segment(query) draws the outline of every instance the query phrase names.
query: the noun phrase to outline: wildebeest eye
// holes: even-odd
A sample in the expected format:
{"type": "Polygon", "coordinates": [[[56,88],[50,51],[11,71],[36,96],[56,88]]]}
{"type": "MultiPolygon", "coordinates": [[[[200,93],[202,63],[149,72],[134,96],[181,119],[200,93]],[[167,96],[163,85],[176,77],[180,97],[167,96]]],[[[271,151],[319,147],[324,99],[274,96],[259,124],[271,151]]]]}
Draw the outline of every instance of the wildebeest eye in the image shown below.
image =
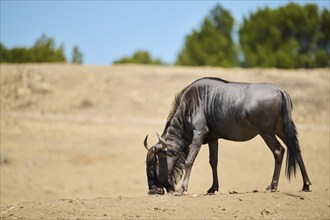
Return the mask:
{"type": "Polygon", "coordinates": [[[177,158],[179,156],[171,152],[168,153],[166,155],[172,158],[177,158]]]}
{"type": "Polygon", "coordinates": [[[165,148],[165,149],[161,151],[161,152],[165,154],[165,156],[167,156],[173,158],[177,157],[178,155],[177,151],[173,150],[170,148],[165,148]]]}

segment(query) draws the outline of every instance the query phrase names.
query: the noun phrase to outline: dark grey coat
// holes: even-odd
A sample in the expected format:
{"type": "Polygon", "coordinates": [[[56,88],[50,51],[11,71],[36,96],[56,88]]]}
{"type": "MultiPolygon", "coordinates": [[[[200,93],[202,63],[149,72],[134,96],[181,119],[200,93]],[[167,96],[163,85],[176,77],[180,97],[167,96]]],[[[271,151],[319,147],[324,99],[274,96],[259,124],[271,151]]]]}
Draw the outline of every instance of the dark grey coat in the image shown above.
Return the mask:
{"type": "Polygon", "coordinates": [[[311,184],[306,171],[301,154],[295,126],[291,117],[292,104],[289,95],[276,85],[265,83],[252,84],[248,83],[235,83],[216,78],[207,77],[197,80],[181,91],[176,98],[172,111],[168,117],[166,125],[158,143],[151,148],[147,147],[147,139],[145,139],[145,146],[149,149],[147,157],[147,172],[150,194],[162,192],[163,186],[169,191],[174,190],[174,186],[183,174],[185,169],[185,175],[181,187],[177,193],[181,194],[188,189],[188,183],[192,165],[202,144],[209,144],[210,156],[213,178],[213,184],[207,193],[214,193],[219,188],[217,173],[218,139],[223,139],[235,141],[247,141],[259,134],[273,153],[275,160],[275,167],[272,181],[266,190],[277,190],[281,166],[285,149],[281,145],[276,137],[280,138],[287,146],[287,175],[289,179],[292,173],[296,174],[296,163],[298,163],[302,173],[304,183],[303,190],[308,191],[311,184]]]}

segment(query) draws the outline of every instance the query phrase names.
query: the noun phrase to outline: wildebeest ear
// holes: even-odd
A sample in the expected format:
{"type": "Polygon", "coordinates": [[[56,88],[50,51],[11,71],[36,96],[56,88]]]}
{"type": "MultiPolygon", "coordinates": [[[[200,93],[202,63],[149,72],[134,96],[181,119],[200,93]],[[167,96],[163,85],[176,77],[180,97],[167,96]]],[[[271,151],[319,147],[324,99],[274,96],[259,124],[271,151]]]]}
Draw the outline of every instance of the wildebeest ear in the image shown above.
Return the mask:
{"type": "Polygon", "coordinates": [[[162,145],[162,149],[166,148],[168,145],[164,139],[157,133],[159,132],[156,132],[156,134],[159,140],[162,145]]]}
{"type": "Polygon", "coordinates": [[[156,146],[155,144],[154,151],[157,152],[158,152],[163,149],[163,145],[161,144],[157,144],[156,146]]]}

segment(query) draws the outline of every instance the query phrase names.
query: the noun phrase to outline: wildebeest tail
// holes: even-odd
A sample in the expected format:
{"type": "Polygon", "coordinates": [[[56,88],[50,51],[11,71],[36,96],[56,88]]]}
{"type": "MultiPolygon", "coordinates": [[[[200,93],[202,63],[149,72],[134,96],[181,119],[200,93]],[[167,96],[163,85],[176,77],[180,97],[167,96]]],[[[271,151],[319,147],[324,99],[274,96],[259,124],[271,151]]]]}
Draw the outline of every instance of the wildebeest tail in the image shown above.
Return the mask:
{"type": "Polygon", "coordinates": [[[286,175],[289,180],[290,180],[292,173],[296,175],[297,156],[299,151],[300,151],[299,142],[297,136],[297,131],[294,123],[291,116],[292,104],[290,96],[284,91],[282,91],[282,115],[285,143],[287,147],[286,171],[286,175]]]}

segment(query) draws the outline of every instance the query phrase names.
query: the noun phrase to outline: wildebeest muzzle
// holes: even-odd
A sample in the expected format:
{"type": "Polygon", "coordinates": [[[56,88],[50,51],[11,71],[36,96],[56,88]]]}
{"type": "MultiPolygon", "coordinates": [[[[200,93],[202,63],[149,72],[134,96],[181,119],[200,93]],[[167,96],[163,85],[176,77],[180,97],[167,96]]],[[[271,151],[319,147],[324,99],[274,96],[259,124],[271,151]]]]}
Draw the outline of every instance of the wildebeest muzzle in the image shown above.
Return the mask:
{"type": "Polygon", "coordinates": [[[151,147],[148,146],[147,141],[148,136],[145,137],[144,144],[145,148],[148,150],[147,157],[147,172],[148,186],[149,190],[148,194],[164,194],[164,188],[163,190],[164,186],[168,192],[173,191],[173,184],[169,184],[169,172],[166,153],[163,152],[166,146],[167,145],[162,144],[163,140],[157,133],[157,135],[159,139],[159,143],[151,147]]]}

